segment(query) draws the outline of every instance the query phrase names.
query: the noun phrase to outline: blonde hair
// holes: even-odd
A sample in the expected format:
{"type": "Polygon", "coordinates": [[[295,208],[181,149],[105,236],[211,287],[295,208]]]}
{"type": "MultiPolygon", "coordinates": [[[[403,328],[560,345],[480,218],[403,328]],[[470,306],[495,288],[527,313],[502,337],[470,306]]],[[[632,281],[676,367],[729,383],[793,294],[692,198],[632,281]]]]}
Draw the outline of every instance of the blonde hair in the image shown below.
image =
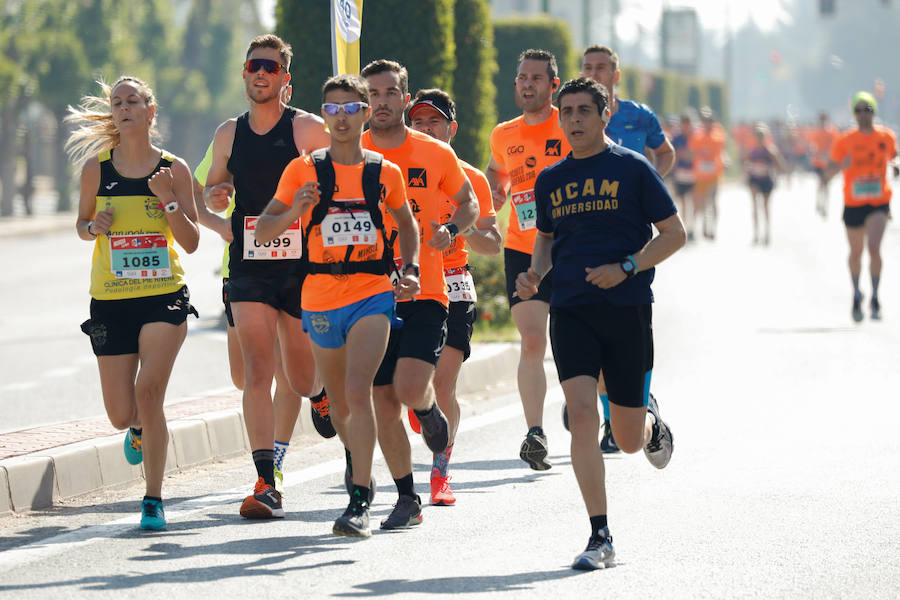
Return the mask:
{"type": "MultiPolygon", "coordinates": [[[[111,86],[101,79],[97,81],[101,89],[102,96],[87,95],[82,98],[77,108],[70,105],[68,109],[69,114],[63,121],[73,124],[75,128],[64,147],[75,165],[81,165],[90,157],[115,147],[120,144],[120,134],[114,123],[111,111],[111,93],[120,83],[129,82],[136,86],[139,94],[149,106],[157,107],[153,91],[144,81],[132,76],[121,76],[111,86]]],[[[150,124],[150,140],[161,140],[155,113],[150,124]]]]}

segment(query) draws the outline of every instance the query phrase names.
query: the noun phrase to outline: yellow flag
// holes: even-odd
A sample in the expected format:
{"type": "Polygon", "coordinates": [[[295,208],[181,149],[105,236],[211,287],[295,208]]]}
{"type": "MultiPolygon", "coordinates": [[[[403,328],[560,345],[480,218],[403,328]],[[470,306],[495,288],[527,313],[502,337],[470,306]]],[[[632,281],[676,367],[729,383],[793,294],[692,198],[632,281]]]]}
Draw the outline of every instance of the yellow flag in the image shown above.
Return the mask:
{"type": "Polygon", "coordinates": [[[359,58],[363,0],[331,0],[333,74],[358,74],[360,69],[359,58]]]}

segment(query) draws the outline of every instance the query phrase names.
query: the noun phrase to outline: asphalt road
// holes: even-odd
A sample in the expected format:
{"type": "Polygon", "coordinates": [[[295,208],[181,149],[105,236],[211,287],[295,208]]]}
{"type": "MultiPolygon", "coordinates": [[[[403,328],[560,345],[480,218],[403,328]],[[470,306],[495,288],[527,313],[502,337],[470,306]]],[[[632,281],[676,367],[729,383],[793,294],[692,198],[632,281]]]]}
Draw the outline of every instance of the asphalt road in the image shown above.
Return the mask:
{"type": "MultiPolygon", "coordinates": [[[[837,189],[828,222],[816,217],[810,179],[780,187],[773,198],[774,234],[770,248],[750,246],[749,200],[740,188],[727,189],[720,200],[722,223],[718,240],[696,242],[661,267],[656,280],[654,392],[675,435],[676,452],[667,470],[655,471],[641,455],[608,458],[609,518],[618,558],[616,569],[586,574],[570,571],[569,564],[587,541],[587,520],[569,463],[568,437],[559,420],[561,390],[551,386],[545,416],[554,468],[541,474],[528,470],[516,455],[525,428],[516,393],[497,394],[487,406],[471,403],[456,444],[451,469],[459,503],[451,508],[426,507],[421,527],[355,542],[330,535],[331,524],[344,507],[341,448],[334,440],[295,450],[289,455],[285,521],[250,523],[237,516],[240,499],[249,491],[253,475],[249,457],[211,464],[166,478],[165,489],[170,530],[158,535],[136,531],[139,486],[83,497],[53,509],[0,519],[0,594],[18,598],[61,596],[119,597],[136,593],[180,598],[241,595],[323,597],[419,597],[426,595],[647,598],[895,598],[900,596],[900,442],[894,432],[900,409],[892,399],[900,381],[895,364],[900,349],[898,264],[900,228],[892,221],[884,245],[883,322],[851,323],[845,237],[837,215],[837,189]]],[[[375,467],[380,486],[372,512],[376,521],[388,514],[396,495],[382,460],[375,467]]],[[[426,495],[429,455],[419,443],[414,452],[420,493],[426,495]]]]}

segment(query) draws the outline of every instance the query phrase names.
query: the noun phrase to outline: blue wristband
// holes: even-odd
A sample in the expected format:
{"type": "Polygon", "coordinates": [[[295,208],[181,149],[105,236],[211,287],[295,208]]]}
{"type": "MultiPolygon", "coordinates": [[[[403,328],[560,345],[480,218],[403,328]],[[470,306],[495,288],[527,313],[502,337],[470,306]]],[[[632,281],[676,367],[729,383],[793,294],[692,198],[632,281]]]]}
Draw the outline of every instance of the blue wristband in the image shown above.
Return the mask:
{"type": "Polygon", "coordinates": [[[637,274],[639,271],[638,266],[635,259],[634,259],[632,255],[627,255],[625,258],[631,262],[634,268],[634,274],[637,274]]]}

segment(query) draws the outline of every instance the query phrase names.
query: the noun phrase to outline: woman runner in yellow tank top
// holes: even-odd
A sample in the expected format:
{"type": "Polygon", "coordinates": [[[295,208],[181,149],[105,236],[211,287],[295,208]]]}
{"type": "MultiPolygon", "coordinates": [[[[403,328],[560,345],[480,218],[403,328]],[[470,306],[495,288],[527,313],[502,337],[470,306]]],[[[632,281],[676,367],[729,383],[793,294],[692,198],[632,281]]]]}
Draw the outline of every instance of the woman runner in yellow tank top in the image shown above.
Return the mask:
{"type": "Polygon", "coordinates": [[[111,87],[101,82],[102,97],[85,96],[78,108],[71,108],[67,120],[78,126],[66,144],[74,163],[82,166],[80,199],[76,231],[80,238],[94,243],[90,291],[90,317],[81,328],[89,336],[98,364],[104,401],[110,422],[118,429],[128,428],[125,440],[125,459],[132,464],[144,463],[146,494],[142,502],[141,529],[161,530],[166,528],[161,496],[161,486],[165,468],[168,433],[163,407],[166,387],[176,356],[187,334],[186,318],[193,310],[174,241],[190,254],[197,248],[199,237],[190,171],[183,160],[154,146],[150,140],[158,135],[155,125],[156,104],[151,88],[134,77],[121,77],[111,87]]]}

